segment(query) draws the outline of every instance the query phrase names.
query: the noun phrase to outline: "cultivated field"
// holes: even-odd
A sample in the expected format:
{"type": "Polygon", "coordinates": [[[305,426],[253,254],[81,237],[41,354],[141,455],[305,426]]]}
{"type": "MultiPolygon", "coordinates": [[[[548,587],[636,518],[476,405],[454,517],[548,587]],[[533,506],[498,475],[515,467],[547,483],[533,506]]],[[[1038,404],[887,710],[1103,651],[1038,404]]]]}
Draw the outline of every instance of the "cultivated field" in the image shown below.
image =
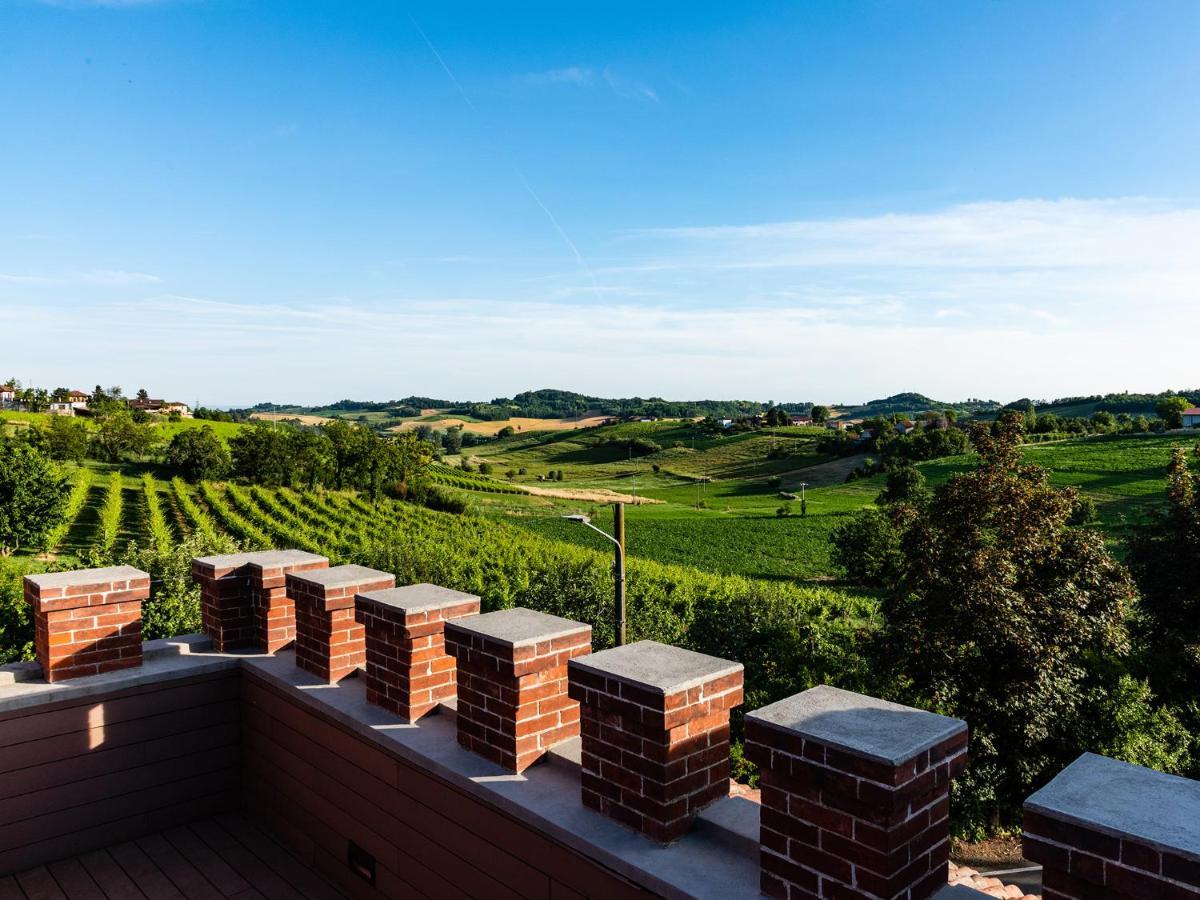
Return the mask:
{"type": "Polygon", "coordinates": [[[424,425],[431,425],[437,428],[461,427],[465,430],[492,437],[506,427],[512,427],[518,432],[537,432],[569,430],[594,427],[602,424],[607,417],[594,415],[566,418],[539,418],[515,417],[504,420],[484,421],[448,415],[435,411],[423,410],[421,418],[411,419],[392,428],[393,431],[411,430],[424,425]]]}

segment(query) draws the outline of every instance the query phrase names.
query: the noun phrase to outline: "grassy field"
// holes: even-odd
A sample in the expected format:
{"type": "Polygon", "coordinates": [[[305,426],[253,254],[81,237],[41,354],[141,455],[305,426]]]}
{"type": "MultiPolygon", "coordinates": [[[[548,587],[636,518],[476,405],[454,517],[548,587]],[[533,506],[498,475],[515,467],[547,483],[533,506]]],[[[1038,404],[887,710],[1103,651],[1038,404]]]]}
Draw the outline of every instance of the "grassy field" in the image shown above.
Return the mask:
{"type": "MultiPolygon", "coordinates": [[[[661,505],[626,508],[627,546],[630,555],[698,567],[714,572],[760,578],[821,582],[837,578],[829,557],[829,535],[855,511],[873,502],[884,482],[883,476],[844,483],[845,473],[863,461],[859,456],[833,462],[815,451],[818,429],[794,429],[724,436],[705,435],[683,423],[642,423],[601,428],[575,434],[518,436],[468,451],[474,461],[491,461],[494,478],[509,468],[525,467],[528,473],[513,480],[525,483],[548,471],[563,470],[563,486],[607,488],[661,500],[661,505]],[[656,441],[664,450],[631,460],[625,449],[604,443],[608,439],[636,437],[656,441]],[[801,480],[815,486],[807,490],[807,516],[799,517],[799,503],[784,501],[779,491],[798,491],[801,480]],[[792,516],[776,515],[782,505],[791,506],[792,516]]],[[[1052,484],[1075,487],[1096,503],[1099,521],[1118,555],[1130,530],[1164,497],[1164,473],[1172,447],[1195,440],[1170,435],[1090,438],[1027,446],[1025,458],[1050,470],[1052,484]]],[[[549,537],[602,549],[603,539],[561,517],[584,511],[608,528],[612,515],[608,507],[505,495],[477,502],[483,511],[549,537]]],[[[920,464],[931,486],[972,465],[969,455],[920,464]]]]}
{"type": "MultiPolygon", "coordinates": [[[[152,417],[150,423],[157,440],[167,442],[176,434],[184,430],[208,426],[220,437],[225,440],[237,434],[239,430],[247,426],[238,423],[213,421],[194,419],[183,419],[173,422],[164,418],[152,417]]],[[[43,426],[54,416],[48,413],[35,413],[11,411],[0,411],[0,421],[12,427],[25,427],[32,424],[43,426]]],[[[80,416],[74,419],[83,423],[90,428],[95,428],[97,423],[91,418],[80,416]]]]}

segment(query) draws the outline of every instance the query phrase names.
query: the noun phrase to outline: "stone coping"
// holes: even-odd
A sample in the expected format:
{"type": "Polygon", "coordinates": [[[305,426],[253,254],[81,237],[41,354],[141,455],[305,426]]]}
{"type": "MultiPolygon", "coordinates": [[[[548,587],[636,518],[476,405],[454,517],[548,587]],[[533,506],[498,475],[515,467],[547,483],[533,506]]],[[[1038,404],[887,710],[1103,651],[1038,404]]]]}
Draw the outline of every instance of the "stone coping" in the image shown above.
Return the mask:
{"type": "Polygon", "coordinates": [[[149,574],[130,566],[124,565],[102,568],[75,570],[51,573],[32,574],[24,576],[25,580],[35,585],[42,590],[58,588],[66,588],[150,578],[149,574]]]}
{"type": "Polygon", "coordinates": [[[1049,783],[1026,800],[1025,808],[1051,818],[1155,847],[1200,862],[1200,782],[1086,752],[1073,762],[1049,783]]]}
{"type": "Polygon", "coordinates": [[[354,564],[350,564],[321,569],[316,569],[290,573],[288,577],[319,585],[327,589],[331,589],[351,587],[365,583],[386,580],[394,580],[394,576],[390,573],[354,564]]]}
{"type": "Polygon", "coordinates": [[[445,630],[481,636],[506,646],[517,647],[527,646],[561,637],[590,633],[591,627],[585,624],[533,610],[519,607],[448,621],[445,630]]]}
{"type": "Polygon", "coordinates": [[[718,678],[743,671],[742,664],[650,640],[645,640],[601,651],[571,660],[568,665],[600,676],[642,687],[664,694],[676,693],[718,678]]]}
{"type": "Polygon", "coordinates": [[[356,596],[374,604],[379,604],[407,613],[417,613],[460,606],[473,601],[479,602],[480,598],[475,595],[427,583],[421,583],[356,594],[356,596]]]}
{"type": "Polygon", "coordinates": [[[872,760],[896,766],[966,730],[967,725],[964,721],[839,689],[826,685],[822,685],[746,714],[747,721],[753,720],[766,727],[795,734],[822,744],[851,752],[872,760]]]}
{"type": "Polygon", "coordinates": [[[194,562],[214,568],[240,567],[246,565],[253,564],[266,568],[327,560],[326,557],[304,551],[292,549],[276,550],[249,551],[195,558],[194,562]]]}

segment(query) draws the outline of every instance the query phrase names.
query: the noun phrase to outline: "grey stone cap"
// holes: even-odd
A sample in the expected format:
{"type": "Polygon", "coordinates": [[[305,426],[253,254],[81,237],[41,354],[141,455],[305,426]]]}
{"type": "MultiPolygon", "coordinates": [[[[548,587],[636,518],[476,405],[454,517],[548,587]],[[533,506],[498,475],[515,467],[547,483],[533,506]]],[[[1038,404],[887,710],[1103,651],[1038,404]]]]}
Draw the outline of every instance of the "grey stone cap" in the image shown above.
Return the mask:
{"type": "Polygon", "coordinates": [[[351,587],[365,582],[376,582],[380,580],[393,578],[392,574],[358,565],[350,564],[323,569],[317,569],[294,573],[290,573],[289,577],[312,583],[319,584],[327,588],[351,587]]]}
{"type": "Polygon", "coordinates": [[[328,557],[296,549],[286,549],[284,550],[272,550],[256,552],[248,555],[247,564],[265,569],[312,563],[328,562],[328,557]]]}
{"type": "Polygon", "coordinates": [[[293,549],[276,550],[251,551],[201,557],[196,558],[194,562],[216,568],[237,567],[249,564],[254,564],[267,568],[277,566],[319,561],[328,559],[319,555],[293,549]]]}
{"type": "Polygon", "coordinates": [[[478,596],[427,583],[422,583],[357,594],[357,596],[378,604],[413,613],[458,606],[471,601],[480,601],[478,596]]]}
{"type": "Polygon", "coordinates": [[[1200,782],[1187,779],[1090,753],[1084,753],[1049,783],[1026,800],[1024,808],[1061,821],[1065,821],[1118,837],[1127,838],[1200,861],[1200,782]]]}
{"type": "Polygon", "coordinates": [[[839,689],[824,684],[754,711],[745,717],[768,727],[790,732],[826,745],[849,751],[867,758],[892,765],[897,765],[966,730],[967,726],[964,721],[839,689]]]}
{"type": "Polygon", "coordinates": [[[649,640],[634,643],[598,652],[569,661],[569,668],[576,668],[666,694],[678,692],[726,675],[734,674],[743,670],[742,664],[649,640]]]}
{"type": "Polygon", "coordinates": [[[450,621],[446,625],[446,631],[454,630],[480,635],[496,642],[515,647],[533,644],[560,637],[591,632],[591,626],[556,616],[524,608],[518,607],[450,621]]]}
{"type": "Polygon", "coordinates": [[[107,582],[150,578],[149,574],[130,566],[125,565],[103,568],[76,570],[53,573],[34,574],[25,576],[26,580],[42,589],[65,588],[107,582]]]}

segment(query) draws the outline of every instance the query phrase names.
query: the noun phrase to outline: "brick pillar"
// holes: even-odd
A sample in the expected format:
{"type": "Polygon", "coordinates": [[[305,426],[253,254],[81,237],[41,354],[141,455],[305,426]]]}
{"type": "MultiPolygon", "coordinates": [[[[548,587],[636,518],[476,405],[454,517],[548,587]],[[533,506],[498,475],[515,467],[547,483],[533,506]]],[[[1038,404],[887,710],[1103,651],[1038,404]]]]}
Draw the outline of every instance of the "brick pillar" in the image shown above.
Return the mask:
{"type": "Polygon", "coordinates": [[[266,551],[251,554],[246,569],[253,611],[254,646],[261,651],[273,653],[293,644],[296,632],[294,602],[288,594],[285,580],[288,574],[328,568],[329,560],[325,557],[302,551],[292,550],[266,551]]]}
{"type": "Polygon", "coordinates": [[[567,661],[591,651],[591,626],[523,608],[514,608],[445,623],[446,651],[456,658],[458,674],[457,736],[459,744],[512,771],[520,772],[541,758],[547,748],[579,734],[579,707],[567,694],[567,661]]]}
{"type": "Polygon", "coordinates": [[[296,632],[295,649],[297,666],[331,683],[335,683],[365,664],[365,636],[363,626],[355,621],[355,595],[394,587],[395,577],[387,573],[356,565],[344,565],[323,569],[286,574],[286,587],[295,604],[296,632]]]}
{"type": "Polygon", "coordinates": [[[328,560],[324,557],[297,550],[267,550],[196,558],[192,562],[192,578],[200,585],[202,626],[217,653],[246,648],[272,653],[294,640],[294,608],[286,589],[286,573],[328,567],[328,560]]]}
{"type": "Polygon", "coordinates": [[[254,608],[246,568],[250,553],[234,553],[192,559],[191,577],[200,585],[202,629],[212,639],[214,651],[223,653],[236,649],[254,646],[254,608]]]}
{"type": "Polygon", "coordinates": [[[440,702],[456,695],[456,668],[454,658],[445,652],[444,629],[445,621],[479,614],[480,597],[429,584],[419,584],[360,594],[356,598],[356,620],[365,627],[367,700],[412,722],[438,706],[440,702]]]}
{"type": "Polygon", "coordinates": [[[1044,900],[1141,900],[1148,897],[1169,900],[1200,900],[1200,783],[1086,752],[1024,803],[1023,852],[1028,859],[1041,863],[1044,900]]]}
{"type": "Polygon", "coordinates": [[[582,757],[582,794],[584,805],[625,823],[653,839],[664,843],[676,840],[688,831],[700,809],[729,794],[729,711],[743,702],[743,668],[741,664],[650,641],[642,641],[569,661],[569,696],[581,703],[582,757]]]}
{"type": "Polygon", "coordinates": [[[924,900],[948,884],[950,781],[966,764],[967,726],[962,721],[822,685],[746,715],[746,755],[762,769],[760,841],[761,889],[769,896],[795,898],[837,897],[924,900]]]}
{"type": "Polygon", "coordinates": [[[24,597],[33,609],[36,654],[46,680],[53,682],[142,665],[141,604],[149,595],[150,576],[146,573],[129,566],[103,568],[25,576],[24,597]]]}

